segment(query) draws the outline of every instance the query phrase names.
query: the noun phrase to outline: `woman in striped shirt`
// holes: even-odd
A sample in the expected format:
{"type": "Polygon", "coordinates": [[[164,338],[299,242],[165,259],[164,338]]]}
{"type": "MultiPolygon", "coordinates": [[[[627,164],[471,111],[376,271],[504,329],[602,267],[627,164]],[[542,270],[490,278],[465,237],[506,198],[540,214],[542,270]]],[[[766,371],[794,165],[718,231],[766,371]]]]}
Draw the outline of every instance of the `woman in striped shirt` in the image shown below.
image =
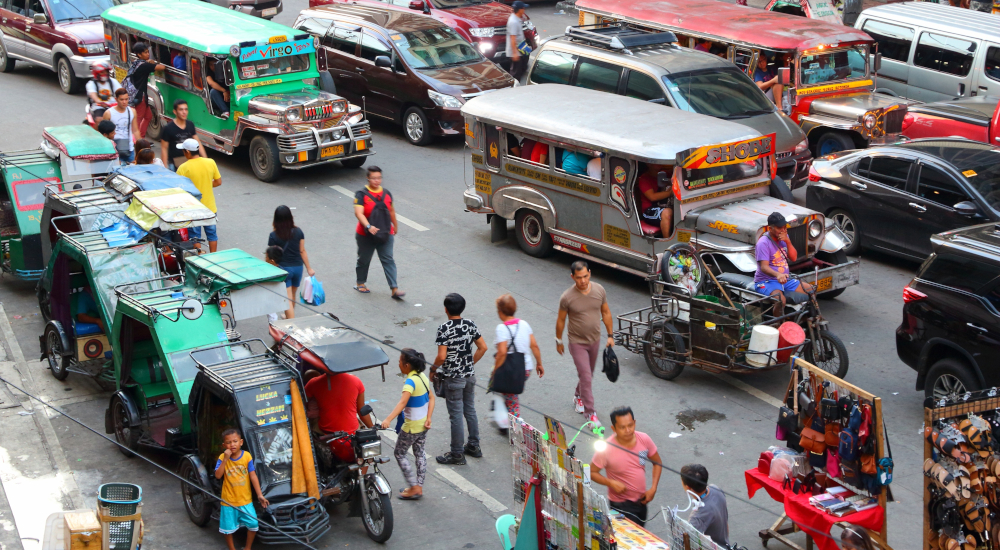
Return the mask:
{"type": "Polygon", "coordinates": [[[394,451],[394,455],[410,487],[400,491],[399,498],[405,500],[419,500],[422,496],[422,486],[425,479],[427,464],[424,450],[427,432],[431,425],[431,418],[435,404],[435,395],[429,390],[430,382],[423,373],[426,367],[424,355],[410,348],[402,350],[399,361],[400,372],[406,377],[400,401],[382,423],[382,428],[388,428],[393,419],[403,412],[404,418],[394,451]],[[407,456],[407,451],[412,447],[415,460],[415,471],[407,456]]]}

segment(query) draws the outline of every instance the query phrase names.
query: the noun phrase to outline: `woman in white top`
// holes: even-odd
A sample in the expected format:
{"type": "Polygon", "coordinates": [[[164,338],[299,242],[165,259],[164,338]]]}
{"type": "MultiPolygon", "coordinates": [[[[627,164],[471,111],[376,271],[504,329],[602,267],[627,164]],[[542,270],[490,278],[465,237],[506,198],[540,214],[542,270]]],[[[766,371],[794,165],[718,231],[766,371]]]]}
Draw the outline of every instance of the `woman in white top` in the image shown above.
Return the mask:
{"type": "Polygon", "coordinates": [[[134,143],[138,130],[135,110],[128,106],[129,100],[129,94],[123,87],[115,92],[116,105],[104,112],[103,119],[112,121],[116,125],[115,143],[121,162],[124,164],[133,162],[135,155],[134,143]],[[128,148],[124,147],[126,139],[128,148]]]}
{"type": "MultiPolygon", "coordinates": [[[[516,351],[524,354],[525,372],[526,380],[530,375],[532,370],[537,369],[539,378],[543,377],[545,371],[542,365],[540,351],[530,326],[527,322],[514,317],[516,310],[516,300],[509,294],[505,294],[496,300],[498,315],[502,323],[497,326],[495,336],[495,343],[497,351],[495,358],[494,371],[502,365],[506,359],[509,345],[513,339],[513,347],[516,351]],[[530,348],[531,354],[526,352],[530,348]]],[[[503,394],[506,407],[509,413],[517,417],[519,416],[519,394],[503,394]]],[[[507,429],[500,428],[501,434],[506,435],[507,429]]]]}

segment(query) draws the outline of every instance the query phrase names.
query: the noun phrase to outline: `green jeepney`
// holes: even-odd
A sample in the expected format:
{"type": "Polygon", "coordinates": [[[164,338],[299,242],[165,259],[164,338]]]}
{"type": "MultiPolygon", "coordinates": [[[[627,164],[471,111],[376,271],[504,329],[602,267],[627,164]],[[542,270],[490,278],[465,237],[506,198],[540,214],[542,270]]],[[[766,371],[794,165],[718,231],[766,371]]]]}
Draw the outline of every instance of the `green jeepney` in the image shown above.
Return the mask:
{"type": "Polygon", "coordinates": [[[165,125],[173,119],[173,103],[178,100],[188,101],[189,118],[196,126],[200,140],[206,147],[230,154],[238,147],[248,146],[251,165],[256,176],[263,181],[276,181],[283,169],[298,169],[339,160],[345,168],[359,168],[373,152],[371,129],[361,108],[334,94],[334,85],[327,71],[325,50],[317,47],[319,39],[279,24],[195,0],[151,0],[114,6],[103,13],[105,33],[116,78],[121,82],[136,59],[130,50],[138,41],[150,45],[151,60],[166,65],[164,71],[149,78],[148,99],[153,115],[146,136],[158,141],[165,125]],[[228,91],[228,101],[219,97],[225,108],[216,105],[211,98],[210,78],[228,91]]]}
{"type": "Polygon", "coordinates": [[[0,245],[3,249],[0,264],[3,273],[13,274],[17,279],[36,280],[41,274],[44,266],[40,234],[40,225],[45,198],[46,187],[93,187],[94,179],[109,173],[119,166],[118,156],[112,142],[87,125],[45,128],[39,148],[0,153],[0,245]]]}

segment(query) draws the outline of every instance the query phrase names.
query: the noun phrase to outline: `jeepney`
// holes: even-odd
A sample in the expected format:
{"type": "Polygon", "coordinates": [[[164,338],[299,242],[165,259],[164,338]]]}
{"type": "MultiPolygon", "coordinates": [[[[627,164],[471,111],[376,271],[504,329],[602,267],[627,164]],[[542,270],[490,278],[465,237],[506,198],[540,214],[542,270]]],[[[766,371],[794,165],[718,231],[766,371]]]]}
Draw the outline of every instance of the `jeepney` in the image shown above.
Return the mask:
{"type": "Polygon", "coordinates": [[[112,142],[86,125],[44,128],[43,138],[38,148],[0,153],[0,245],[3,249],[0,264],[3,273],[9,273],[22,280],[37,280],[45,266],[40,233],[46,186],[63,182],[69,187],[77,185],[91,186],[94,178],[108,173],[119,166],[118,156],[112,142]]]}
{"type": "Polygon", "coordinates": [[[756,268],[754,248],[771,212],[780,211],[790,222],[789,235],[799,255],[791,273],[812,273],[820,291],[835,295],[859,281],[859,261],[847,261],[844,235],[823,214],[768,196],[776,171],[773,134],[765,136],[738,123],[592,90],[555,84],[545,84],[498,91],[471,100],[462,107],[472,167],[463,197],[468,211],[487,215],[494,242],[506,238],[507,220],[514,220],[517,243],[528,255],[543,256],[558,250],[650,279],[657,279],[662,256],[678,245],[711,252],[724,272],[753,273],[756,268]],[[673,190],[674,235],[664,239],[659,228],[641,220],[637,178],[648,165],[658,166],[659,187],[673,190]],[[569,151],[600,159],[601,179],[565,172],[557,159],[569,151]],[[515,139],[530,139],[548,146],[546,163],[533,162],[508,153],[515,139]]]}
{"type": "Polygon", "coordinates": [[[117,80],[123,79],[135,58],[130,49],[140,41],[150,45],[151,60],[167,65],[163,72],[150,78],[148,90],[149,105],[153,115],[146,136],[158,141],[165,125],[174,119],[173,105],[176,100],[187,100],[190,120],[196,125],[200,140],[206,147],[231,155],[237,147],[248,146],[251,166],[257,178],[268,183],[278,179],[283,169],[298,169],[339,161],[346,168],[359,168],[372,153],[372,132],[361,108],[334,94],[331,85],[322,85],[327,70],[325,49],[317,48],[319,39],[279,24],[196,0],[153,0],[118,5],[103,12],[105,34],[117,80]],[[214,104],[210,95],[209,76],[227,89],[229,96],[225,111],[214,104]],[[222,70],[211,70],[216,63],[222,70]]]}
{"type": "Polygon", "coordinates": [[[808,136],[814,158],[838,151],[899,142],[908,101],[875,92],[874,74],[879,70],[881,58],[871,37],[862,31],[836,24],[711,0],[657,0],[649,2],[635,2],[631,0],[578,0],[580,25],[622,21],[676,33],[682,45],[694,47],[696,38],[726,48],[727,58],[752,77],[761,56],[767,56],[770,70],[774,72],[788,64],[792,74],[791,82],[785,89],[782,107],[808,136]]]}

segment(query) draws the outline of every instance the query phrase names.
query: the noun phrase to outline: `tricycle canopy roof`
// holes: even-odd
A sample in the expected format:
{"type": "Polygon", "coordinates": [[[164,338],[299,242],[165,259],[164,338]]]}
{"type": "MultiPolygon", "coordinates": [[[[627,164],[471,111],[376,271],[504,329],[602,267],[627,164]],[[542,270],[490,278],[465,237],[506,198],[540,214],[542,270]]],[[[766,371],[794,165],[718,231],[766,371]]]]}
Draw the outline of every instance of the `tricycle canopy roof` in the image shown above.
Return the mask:
{"type": "Polygon", "coordinates": [[[115,189],[124,194],[130,194],[123,191],[127,186],[118,185],[115,179],[116,175],[124,176],[137,185],[139,191],[148,191],[172,188],[178,188],[187,192],[199,200],[202,198],[202,193],[187,177],[181,176],[161,166],[151,165],[127,165],[120,168],[110,175],[106,181],[115,189]]]}
{"type": "Polygon", "coordinates": [[[208,2],[193,0],[150,0],[123,4],[110,8],[103,13],[103,19],[194,50],[212,54],[229,55],[232,46],[245,42],[267,41],[272,37],[284,37],[286,42],[292,42],[298,33],[292,28],[263,19],[220,7],[208,2]]]}
{"type": "Polygon", "coordinates": [[[283,281],[288,274],[282,269],[265,262],[239,249],[229,249],[186,259],[186,278],[190,281],[198,281],[199,286],[203,284],[207,285],[210,293],[214,293],[223,288],[240,289],[259,282],[272,282],[283,281]]]}
{"type": "Polygon", "coordinates": [[[640,23],[647,22],[689,31],[697,35],[722,37],[730,41],[774,51],[803,51],[823,45],[872,42],[871,37],[862,31],[846,26],[828,23],[823,21],[712,0],[659,0],[649,1],[627,0],[579,0],[576,5],[579,10],[619,20],[625,20],[640,23]]]}
{"type": "Polygon", "coordinates": [[[761,133],[740,124],[632,98],[576,87],[554,84],[544,84],[504,89],[474,98],[462,107],[463,114],[503,128],[610,153],[622,154],[640,161],[658,164],[675,164],[678,153],[697,147],[760,137],[761,133]]]}
{"type": "Polygon", "coordinates": [[[46,127],[43,131],[43,139],[61,152],[71,158],[85,160],[111,160],[117,158],[117,153],[112,142],[88,125],[78,124],[77,125],[56,127],[46,127]]]}
{"type": "Polygon", "coordinates": [[[389,362],[389,358],[382,348],[366,337],[351,329],[344,327],[326,315],[317,314],[288,320],[272,321],[269,331],[278,342],[292,349],[293,353],[298,353],[309,365],[333,374],[351,372],[384,365],[389,362]]]}

